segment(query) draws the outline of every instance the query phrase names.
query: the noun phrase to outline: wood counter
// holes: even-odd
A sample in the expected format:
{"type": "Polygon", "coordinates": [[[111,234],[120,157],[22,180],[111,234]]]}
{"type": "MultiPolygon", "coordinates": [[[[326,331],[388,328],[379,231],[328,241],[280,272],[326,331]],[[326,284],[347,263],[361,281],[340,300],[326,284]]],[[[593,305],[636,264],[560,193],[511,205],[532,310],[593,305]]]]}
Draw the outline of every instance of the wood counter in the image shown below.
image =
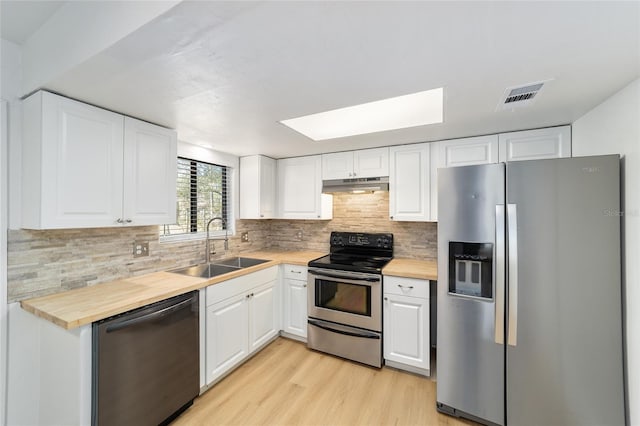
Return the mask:
{"type": "Polygon", "coordinates": [[[385,275],[428,280],[437,280],[437,262],[430,260],[423,260],[409,259],[395,258],[384,267],[382,273],[385,275]]]}
{"type": "Polygon", "coordinates": [[[283,263],[305,265],[310,261],[327,253],[307,251],[301,252],[271,251],[259,251],[261,252],[242,253],[243,257],[271,260],[269,262],[235,271],[208,279],[188,276],[169,272],[158,272],[77,289],[61,293],[21,301],[21,308],[66,329],[71,329],[181,294],[196,290],[283,263]]]}

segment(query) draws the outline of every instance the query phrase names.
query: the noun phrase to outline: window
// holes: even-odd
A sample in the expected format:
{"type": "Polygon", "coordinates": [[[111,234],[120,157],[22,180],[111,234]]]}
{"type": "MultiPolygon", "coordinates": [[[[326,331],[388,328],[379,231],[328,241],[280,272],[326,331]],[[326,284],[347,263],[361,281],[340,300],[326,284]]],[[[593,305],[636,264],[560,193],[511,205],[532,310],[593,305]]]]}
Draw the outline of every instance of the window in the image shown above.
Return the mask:
{"type": "Polygon", "coordinates": [[[177,184],[177,223],[164,225],[161,232],[163,236],[174,235],[186,235],[206,232],[206,225],[209,220],[216,217],[225,218],[225,223],[219,220],[212,222],[210,226],[211,231],[222,231],[230,228],[228,224],[229,210],[229,184],[227,167],[179,157],[178,161],[177,184]]]}

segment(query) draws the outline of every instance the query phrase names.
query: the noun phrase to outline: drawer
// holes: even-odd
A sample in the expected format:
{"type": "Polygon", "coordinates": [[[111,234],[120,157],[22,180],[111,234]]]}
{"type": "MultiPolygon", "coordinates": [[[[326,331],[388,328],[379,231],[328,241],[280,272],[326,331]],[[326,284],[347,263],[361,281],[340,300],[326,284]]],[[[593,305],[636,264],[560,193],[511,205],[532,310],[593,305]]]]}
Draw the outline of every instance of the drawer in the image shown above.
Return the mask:
{"type": "Polygon", "coordinates": [[[429,281],[411,278],[407,278],[391,276],[383,276],[383,292],[385,293],[429,299],[429,281]]]}
{"type": "Polygon", "coordinates": [[[224,281],[209,286],[206,290],[206,306],[210,306],[221,301],[226,299],[248,291],[268,282],[275,281],[277,278],[278,267],[275,266],[224,281]]]}
{"type": "Polygon", "coordinates": [[[302,280],[307,281],[307,267],[298,265],[285,264],[283,265],[284,271],[284,278],[287,279],[302,280]]]}

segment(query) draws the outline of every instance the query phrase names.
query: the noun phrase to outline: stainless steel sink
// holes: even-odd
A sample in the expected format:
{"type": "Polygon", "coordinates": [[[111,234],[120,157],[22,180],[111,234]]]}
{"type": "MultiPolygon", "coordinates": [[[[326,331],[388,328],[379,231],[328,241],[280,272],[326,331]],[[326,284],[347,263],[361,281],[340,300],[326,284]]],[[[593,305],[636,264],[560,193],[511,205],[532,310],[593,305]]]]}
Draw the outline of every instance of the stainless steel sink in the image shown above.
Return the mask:
{"type": "Polygon", "coordinates": [[[241,269],[269,262],[268,260],[240,257],[232,257],[207,264],[203,264],[175,270],[171,271],[172,272],[192,276],[204,278],[210,278],[241,269]]]}
{"type": "Polygon", "coordinates": [[[172,272],[191,276],[205,278],[209,278],[231,272],[241,269],[242,268],[227,265],[211,264],[203,264],[199,265],[193,266],[172,271],[172,272]]]}
{"type": "Polygon", "coordinates": [[[221,265],[232,266],[238,268],[244,268],[253,266],[268,262],[269,260],[250,258],[242,257],[230,257],[232,258],[223,259],[218,261],[212,262],[217,265],[221,265]]]}

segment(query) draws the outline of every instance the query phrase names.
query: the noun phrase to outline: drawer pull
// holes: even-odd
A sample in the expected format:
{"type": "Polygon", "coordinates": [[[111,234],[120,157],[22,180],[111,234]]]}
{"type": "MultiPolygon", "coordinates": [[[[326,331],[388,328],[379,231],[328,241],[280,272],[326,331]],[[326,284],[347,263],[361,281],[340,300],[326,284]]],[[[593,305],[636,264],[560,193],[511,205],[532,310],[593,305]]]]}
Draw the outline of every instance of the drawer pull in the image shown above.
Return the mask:
{"type": "Polygon", "coordinates": [[[302,272],[300,271],[290,270],[291,273],[301,274],[302,272]]]}
{"type": "Polygon", "coordinates": [[[413,286],[405,286],[398,284],[398,288],[399,287],[402,289],[412,289],[415,287],[413,286]]]}

